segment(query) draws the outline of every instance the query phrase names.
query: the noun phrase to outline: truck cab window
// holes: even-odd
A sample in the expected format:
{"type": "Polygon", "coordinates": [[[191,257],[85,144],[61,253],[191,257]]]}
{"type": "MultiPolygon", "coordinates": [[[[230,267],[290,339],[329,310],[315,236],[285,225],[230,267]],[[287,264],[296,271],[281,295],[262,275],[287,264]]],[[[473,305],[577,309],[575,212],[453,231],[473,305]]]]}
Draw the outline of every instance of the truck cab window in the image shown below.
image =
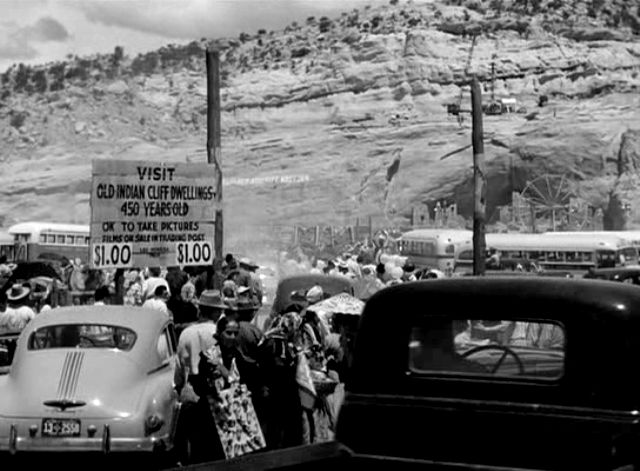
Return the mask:
{"type": "Polygon", "coordinates": [[[409,346],[409,370],[416,373],[443,372],[454,374],[478,374],[511,377],[557,379],[562,376],[564,369],[564,349],[565,341],[564,330],[560,324],[542,321],[500,320],[484,320],[478,319],[454,320],[441,317],[429,317],[419,326],[413,328],[409,346]]]}

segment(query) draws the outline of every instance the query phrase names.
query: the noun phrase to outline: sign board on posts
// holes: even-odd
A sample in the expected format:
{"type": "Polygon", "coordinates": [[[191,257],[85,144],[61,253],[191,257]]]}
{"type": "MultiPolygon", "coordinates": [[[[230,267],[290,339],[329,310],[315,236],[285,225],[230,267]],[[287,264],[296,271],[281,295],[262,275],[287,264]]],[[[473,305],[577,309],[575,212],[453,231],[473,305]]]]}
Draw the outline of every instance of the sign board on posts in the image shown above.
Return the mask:
{"type": "Polygon", "coordinates": [[[210,265],[214,257],[214,231],[215,207],[214,167],[208,164],[162,163],[134,161],[94,160],[92,167],[91,213],[91,240],[90,255],[92,268],[114,268],[201,265],[210,265]]]}

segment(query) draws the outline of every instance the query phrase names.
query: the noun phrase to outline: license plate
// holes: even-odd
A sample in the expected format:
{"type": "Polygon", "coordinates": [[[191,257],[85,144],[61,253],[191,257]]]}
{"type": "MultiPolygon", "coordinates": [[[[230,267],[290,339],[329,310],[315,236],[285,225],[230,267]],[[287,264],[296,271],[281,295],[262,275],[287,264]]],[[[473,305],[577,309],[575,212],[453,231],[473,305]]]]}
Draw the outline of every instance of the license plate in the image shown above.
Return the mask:
{"type": "Polygon", "coordinates": [[[52,437],[72,437],[80,435],[81,421],[78,419],[69,419],[45,418],[42,422],[42,435],[52,437]]]}

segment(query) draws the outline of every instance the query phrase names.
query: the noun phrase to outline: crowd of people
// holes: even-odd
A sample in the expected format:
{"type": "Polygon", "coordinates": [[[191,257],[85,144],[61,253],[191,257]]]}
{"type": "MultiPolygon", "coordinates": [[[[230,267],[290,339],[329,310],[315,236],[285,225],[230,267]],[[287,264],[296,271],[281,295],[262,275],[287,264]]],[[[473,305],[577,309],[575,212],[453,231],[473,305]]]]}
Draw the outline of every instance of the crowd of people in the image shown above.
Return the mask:
{"type": "MultiPolygon", "coordinates": [[[[122,304],[157,310],[172,316],[178,337],[176,383],[183,405],[177,449],[183,461],[198,462],[229,458],[259,450],[276,449],[332,439],[343,389],[342,385],[347,377],[351,351],[359,316],[338,313],[330,317],[314,308],[330,296],[320,284],[311,286],[291,297],[291,301],[277,312],[269,312],[267,321],[258,323],[257,316],[266,297],[263,282],[257,272],[260,267],[247,258],[237,258],[228,253],[221,268],[212,274],[219,279],[211,281],[212,272],[175,267],[125,270],[121,275],[122,304]]],[[[355,298],[365,300],[382,288],[425,277],[438,277],[437,271],[417,270],[398,255],[380,254],[372,260],[361,253],[346,253],[331,259],[302,259],[281,262],[280,278],[301,273],[347,278],[354,288],[355,298]]],[[[0,308],[0,332],[19,332],[40,312],[50,309],[46,291],[35,296],[28,283],[13,285],[7,292],[7,306],[0,308]]],[[[116,304],[116,281],[112,273],[103,275],[101,285],[93,292],[94,305],[116,304]]]]}
{"type": "MultiPolygon", "coordinates": [[[[332,439],[345,374],[344,343],[345,327],[354,319],[332,322],[313,311],[313,306],[328,297],[321,286],[312,286],[282,310],[270,316],[265,326],[258,326],[256,315],[262,306],[265,295],[257,264],[246,258],[237,259],[229,253],[218,275],[218,289],[212,289],[206,273],[173,267],[166,270],[155,268],[125,271],[123,275],[123,301],[125,305],[157,310],[172,316],[178,337],[176,382],[183,404],[179,450],[185,461],[197,462],[228,458],[257,450],[274,449],[332,439]],[[229,421],[231,410],[239,417],[229,421]]],[[[7,305],[0,309],[0,329],[4,332],[19,333],[36,315],[52,307],[33,297],[29,283],[16,283],[7,292],[7,305]]],[[[104,276],[105,282],[93,292],[93,305],[116,304],[113,276],[104,276]]],[[[342,270],[342,263],[337,263],[336,270],[342,270]]]]}

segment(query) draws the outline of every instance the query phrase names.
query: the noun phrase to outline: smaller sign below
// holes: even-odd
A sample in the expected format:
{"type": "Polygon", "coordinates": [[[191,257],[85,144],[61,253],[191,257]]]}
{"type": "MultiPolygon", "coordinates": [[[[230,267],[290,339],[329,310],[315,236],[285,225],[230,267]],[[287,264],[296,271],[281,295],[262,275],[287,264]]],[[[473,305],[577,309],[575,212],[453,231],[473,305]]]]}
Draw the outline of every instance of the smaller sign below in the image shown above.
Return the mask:
{"type": "Polygon", "coordinates": [[[133,253],[132,244],[124,243],[95,243],[92,245],[91,262],[94,268],[98,269],[109,268],[129,268],[133,267],[133,253]]]}
{"type": "Polygon", "coordinates": [[[211,243],[206,241],[200,242],[185,242],[177,243],[175,252],[176,256],[175,265],[179,266],[186,265],[206,265],[212,263],[214,250],[211,243]]]}

